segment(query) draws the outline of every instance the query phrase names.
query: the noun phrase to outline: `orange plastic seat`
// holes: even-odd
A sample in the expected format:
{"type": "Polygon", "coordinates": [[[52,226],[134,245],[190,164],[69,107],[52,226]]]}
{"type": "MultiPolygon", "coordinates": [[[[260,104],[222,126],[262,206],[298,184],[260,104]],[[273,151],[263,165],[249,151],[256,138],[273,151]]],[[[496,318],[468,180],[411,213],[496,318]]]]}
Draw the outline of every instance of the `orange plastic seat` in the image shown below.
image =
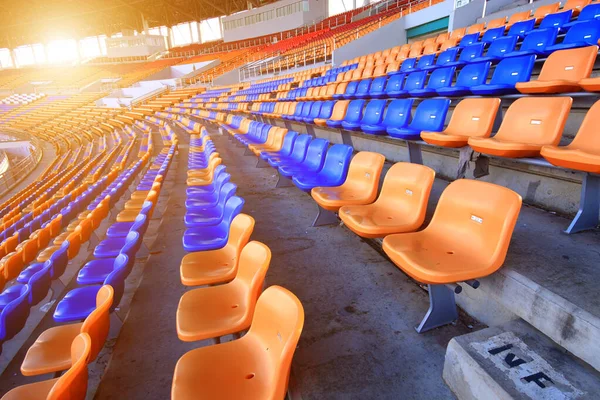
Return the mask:
{"type": "Polygon", "coordinates": [[[467,146],[469,137],[475,137],[486,138],[490,136],[495,118],[501,102],[499,98],[468,98],[460,101],[453,111],[449,124],[442,132],[435,132],[425,131],[421,132],[421,137],[425,142],[439,146],[455,148],[467,146]]]}
{"type": "Polygon", "coordinates": [[[109,310],[113,301],[114,290],[110,285],[104,285],[98,292],[96,298],[96,309],[86,318],[84,322],[53,327],[43,332],[28,350],[21,366],[21,373],[26,376],[31,376],[57,372],[69,369],[73,363],[70,354],[71,344],[80,333],[88,334],[91,341],[90,353],[87,362],[89,363],[95,360],[103,347],[109,332],[110,322],[109,310]]]}
{"type": "Polygon", "coordinates": [[[536,24],[539,24],[542,20],[543,18],[549,14],[555,13],[559,11],[560,3],[561,2],[558,2],[550,4],[538,7],[534,12],[533,16],[536,20],[536,24]]]}
{"type": "Polygon", "coordinates": [[[506,29],[510,29],[511,26],[518,22],[524,21],[530,19],[531,15],[531,11],[529,10],[525,10],[527,11],[518,12],[512,15],[508,18],[508,22],[506,24],[506,29]]]}
{"type": "MultiPolygon", "coordinates": [[[[337,121],[343,120],[344,119],[350,100],[342,100],[336,102],[333,108],[331,116],[329,119],[337,121]]],[[[327,119],[315,118],[314,121],[316,125],[325,127],[327,119]]]]}
{"type": "Polygon", "coordinates": [[[524,97],[516,100],[508,109],[499,130],[496,135],[490,138],[469,138],[468,143],[474,150],[484,154],[511,158],[539,156],[542,145],[558,145],[572,104],[572,97],[524,97]]]}
{"type": "Polygon", "coordinates": [[[247,147],[257,156],[264,152],[273,152],[278,151],[282,148],[284,138],[288,131],[287,129],[278,127],[273,127],[270,131],[267,140],[264,144],[251,144],[247,147]]]}
{"type": "Polygon", "coordinates": [[[467,28],[466,33],[467,34],[479,33],[484,32],[485,28],[485,23],[479,23],[471,25],[467,28]]]}
{"type": "Polygon", "coordinates": [[[7,282],[11,280],[16,279],[24,267],[23,254],[23,249],[18,247],[15,251],[8,254],[0,260],[0,268],[2,269],[4,277],[4,281],[7,282]]]}
{"type": "Polygon", "coordinates": [[[460,40],[464,35],[465,37],[466,29],[468,28],[464,27],[463,28],[459,28],[452,31],[449,36],[449,39],[455,39],[460,40]]]}
{"type": "Polygon", "coordinates": [[[75,337],[72,343],[70,352],[71,356],[71,367],[59,378],[32,383],[14,388],[3,396],[1,400],[29,400],[36,399],[59,400],[65,399],[72,400],[84,400],[86,396],[88,380],[87,360],[91,351],[91,340],[88,334],[82,333],[75,337]]]}
{"type": "Polygon", "coordinates": [[[595,62],[598,50],[598,46],[584,47],[553,52],[548,57],[543,65],[538,79],[526,82],[518,82],[515,87],[522,93],[542,93],[546,94],[570,92],[576,92],[581,90],[580,81],[590,76],[595,62]]]}
{"type": "Polygon", "coordinates": [[[563,7],[562,11],[572,10],[572,16],[576,18],[579,14],[582,8],[586,6],[591,3],[591,0],[567,0],[563,7]]]}
{"type": "Polygon", "coordinates": [[[342,185],[335,187],[316,187],[311,190],[311,195],[318,205],[325,210],[336,211],[343,205],[352,205],[369,204],[376,200],[379,180],[385,160],[385,158],[382,154],[371,152],[363,151],[356,154],[352,159],[350,163],[347,177],[342,185]]]}
{"type": "Polygon", "coordinates": [[[243,248],[248,242],[252,233],[255,223],[254,219],[250,216],[245,214],[238,214],[231,223],[229,236],[227,244],[222,249],[188,253],[183,258],[180,265],[180,275],[182,284],[186,286],[193,286],[208,285],[228,282],[234,279],[237,273],[239,258],[241,252],[243,248]]]}
{"type": "Polygon", "coordinates": [[[374,203],[365,205],[344,205],[339,210],[339,217],[349,229],[361,237],[372,238],[383,237],[392,233],[416,231],[424,222],[430,192],[434,181],[435,173],[431,168],[417,164],[400,162],[395,164],[390,168],[385,176],[380,195],[374,203]]]}
{"type": "Polygon", "coordinates": [[[261,291],[265,276],[269,266],[271,257],[271,251],[267,246],[259,242],[253,241],[245,245],[240,254],[239,263],[237,274],[233,281],[223,285],[196,289],[186,292],[181,298],[178,306],[176,319],[178,337],[184,341],[195,341],[216,338],[245,330],[250,326],[256,302],[261,291]]]}
{"type": "Polygon", "coordinates": [[[600,136],[597,131],[600,121],[600,101],[597,101],[588,111],[575,137],[567,146],[547,145],[542,147],[541,154],[544,158],[554,165],[566,168],[598,174],[600,174],[600,136]]]}
{"type": "Polygon", "coordinates": [[[171,400],[214,399],[241,399],[248,400],[283,399],[286,394],[293,354],[296,348],[304,323],[304,312],[300,302],[290,291],[278,286],[272,286],[265,290],[257,302],[251,327],[242,338],[224,343],[192,350],[182,356],[177,363],[174,374],[171,395],[171,400]]]}

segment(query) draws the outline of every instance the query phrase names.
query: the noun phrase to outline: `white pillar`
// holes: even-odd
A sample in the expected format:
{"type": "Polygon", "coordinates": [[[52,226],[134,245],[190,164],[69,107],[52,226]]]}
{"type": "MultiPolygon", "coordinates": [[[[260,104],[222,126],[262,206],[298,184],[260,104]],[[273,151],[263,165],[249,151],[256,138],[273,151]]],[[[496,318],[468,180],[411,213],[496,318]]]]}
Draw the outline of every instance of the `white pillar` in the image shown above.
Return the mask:
{"type": "Polygon", "coordinates": [[[12,59],[13,65],[16,69],[17,68],[19,67],[18,62],[16,51],[16,49],[11,49],[10,52],[11,57],[12,59]]]}

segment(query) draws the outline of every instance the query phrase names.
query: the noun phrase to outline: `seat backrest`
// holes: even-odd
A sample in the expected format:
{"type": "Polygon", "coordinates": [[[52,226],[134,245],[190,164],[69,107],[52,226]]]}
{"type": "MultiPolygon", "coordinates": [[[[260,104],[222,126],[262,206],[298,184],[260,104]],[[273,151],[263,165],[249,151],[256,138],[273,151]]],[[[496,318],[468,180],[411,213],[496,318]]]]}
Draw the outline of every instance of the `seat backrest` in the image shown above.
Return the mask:
{"type": "Polygon", "coordinates": [[[30,312],[29,298],[30,288],[28,284],[21,286],[18,297],[12,300],[4,307],[0,313],[0,343],[10,339],[16,335],[24,326],[30,312]]]}
{"type": "MultiPolygon", "coordinates": [[[[121,249],[119,253],[126,255],[130,261],[135,261],[135,256],[137,252],[141,248],[142,242],[142,234],[138,231],[130,230],[125,238],[125,243],[121,249]]],[[[117,262],[117,260],[114,261],[117,262]]]]}
{"type": "Polygon", "coordinates": [[[483,32],[485,29],[485,23],[476,23],[478,24],[474,24],[468,27],[466,31],[466,34],[473,34],[483,32]]]}
{"type": "Polygon", "coordinates": [[[91,344],[91,348],[88,363],[94,361],[103,347],[109,333],[110,321],[109,311],[113,301],[114,291],[112,287],[108,285],[105,285],[101,287],[96,296],[96,309],[90,313],[81,326],[81,333],[86,333],[90,336],[91,344]]]}
{"type": "Polygon", "coordinates": [[[396,74],[391,76],[390,76],[387,82],[386,87],[386,93],[401,91],[404,84],[405,76],[405,74],[396,74]]]}
{"type": "Polygon", "coordinates": [[[528,56],[512,57],[506,58],[500,61],[496,67],[489,84],[497,84],[514,85],[519,82],[529,81],[533,68],[535,60],[535,55],[526,55],[528,56]]]}
{"type": "Polygon", "coordinates": [[[319,175],[338,181],[340,185],[347,175],[348,170],[353,151],[351,146],[343,144],[334,144],[327,151],[322,169],[320,170],[319,175]]]}
{"type": "Polygon", "coordinates": [[[503,141],[511,142],[526,143],[534,145],[558,144],[566,122],[572,103],[572,97],[522,97],[513,102],[506,112],[498,132],[494,137],[503,141]]]}
{"type": "Polygon", "coordinates": [[[530,20],[520,21],[511,26],[506,36],[515,36],[521,38],[525,36],[534,29],[535,25],[535,19],[528,19],[530,20]]]}
{"type": "Polygon", "coordinates": [[[304,311],[302,305],[295,295],[280,286],[271,286],[262,293],[257,302],[251,326],[247,334],[240,340],[252,340],[252,343],[260,344],[260,350],[269,360],[264,366],[263,370],[250,373],[244,379],[251,379],[258,373],[270,375],[263,379],[269,383],[269,389],[264,398],[276,399],[285,397],[292,360],[304,323],[304,311]]]}
{"type": "Polygon", "coordinates": [[[595,62],[598,51],[598,46],[588,46],[579,48],[556,51],[550,54],[544,63],[540,72],[538,80],[542,81],[557,80],[563,80],[577,82],[582,79],[590,76],[595,62]]]}
{"type": "Polygon", "coordinates": [[[435,62],[435,54],[430,54],[420,57],[417,63],[416,68],[420,69],[433,65],[435,62]]]}
{"type": "Polygon", "coordinates": [[[288,131],[284,138],[281,150],[279,151],[284,155],[288,155],[291,153],[293,146],[294,142],[298,135],[298,133],[294,131],[288,131]]]}
{"type": "Polygon", "coordinates": [[[386,105],[386,100],[371,100],[365,108],[363,117],[360,124],[366,124],[373,125],[380,124],[383,117],[384,110],[386,105]]]}
{"type": "Polygon", "coordinates": [[[402,63],[400,69],[401,72],[410,72],[410,70],[414,69],[416,66],[417,61],[416,58],[406,58],[402,63]]]}
{"type": "Polygon", "coordinates": [[[518,36],[508,36],[504,37],[500,37],[491,42],[486,55],[490,57],[502,57],[506,54],[514,51],[518,40],[518,36]]]}
{"type": "Polygon", "coordinates": [[[344,117],[344,121],[349,122],[358,122],[361,120],[365,103],[365,100],[361,99],[359,100],[352,100],[348,106],[348,108],[344,117]]]}
{"type": "Polygon", "coordinates": [[[460,71],[457,78],[455,86],[460,87],[470,87],[483,84],[486,82],[487,77],[489,70],[491,66],[491,62],[470,63],[464,66],[460,71]]]}
{"type": "Polygon", "coordinates": [[[535,29],[525,36],[520,48],[520,51],[527,50],[542,50],[551,45],[555,43],[559,28],[551,27],[552,28],[540,29],[535,29]]]}
{"type": "Polygon", "coordinates": [[[564,10],[561,12],[553,13],[548,15],[544,17],[540,24],[538,28],[541,29],[555,27],[559,28],[568,23],[572,19],[573,10],[564,10]]]}
{"type": "Polygon", "coordinates": [[[403,89],[408,91],[417,89],[421,89],[424,87],[427,74],[427,71],[415,71],[417,72],[412,72],[407,76],[406,81],[403,89]]]}
{"type": "Polygon", "coordinates": [[[69,244],[68,252],[67,252],[69,260],[73,259],[78,253],[80,249],[82,241],[81,240],[81,230],[82,232],[81,226],[77,226],[73,232],[67,236],[66,240],[69,244]]]}
{"type": "Polygon", "coordinates": [[[557,3],[553,3],[545,5],[539,7],[534,11],[533,18],[538,19],[542,19],[548,15],[549,14],[555,13],[559,10],[560,4],[560,2],[555,2],[557,3]]]}
{"type": "Polygon", "coordinates": [[[473,44],[478,42],[479,40],[480,35],[477,31],[477,33],[473,33],[463,36],[459,43],[459,47],[465,47],[473,44]]]}
{"type": "Polygon", "coordinates": [[[130,272],[129,265],[130,260],[129,257],[121,253],[116,257],[113,271],[104,279],[103,285],[110,285],[113,289],[113,300],[109,310],[114,310],[119,304],[124,292],[125,280],[130,272]]]}
{"type": "Polygon", "coordinates": [[[591,0],[567,0],[563,5],[562,11],[563,10],[570,10],[575,11],[578,13],[585,7],[591,3],[591,0]]]}
{"type": "Polygon", "coordinates": [[[312,171],[318,171],[322,168],[325,157],[329,143],[327,140],[319,138],[312,140],[308,146],[307,153],[302,165],[306,167],[312,171]]]}
{"type": "Polygon", "coordinates": [[[361,195],[364,195],[369,204],[376,199],[380,177],[385,161],[385,156],[375,152],[361,151],[354,156],[350,162],[347,177],[345,184],[350,184],[356,189],[361,190],[361,195]]]}
{"type": "Polygon", "coordinates": [[[503,27],[497,27],[490,29],[486,30],[481,39],[481,42],[487,43],[491,43],[498,38],[503,37],[505,32],[505,28],[503,27]]]}
{"type": "Polygon", "coordinates": [[[384,118],[382,122],[384,126],[388,127],[401,128],[407,126],[410,120],[411,116],[411,112],[413,104],[413,99],[398,99],[390,102],[388,105],[384,118]]]}
{"type": "Polygon", "coordinates": [[[444,98],[436,98],[432,99],[427,99],[422,101],[417,107],[414,114],[413,119],[409,125],[412,129],[424,131],[430,131],[434,132],[441,131],[443,128],[450,103],[450,99],[444,98]]]}
{"type": "Polygon", "coordinates": [[[90,336],[86,333],[80,333],[73,341],[71,348],[71,366],[56,382],[45,399],[49,400],[78,399],[84,399],[87,393],[88,377],[87,361],[90,355],[92,343],[90,336]]]}
{"type": "Polygon", "coordinates": [[[429,79],[427,84],[427,88],[436,89],[450,86],[452,82],[455,72],[456,67],[445,67],[443,68],[437,68],[430,74],[429,79]]]}
{"type": "Polygon", "coordinates": [[[506,17],[501,17],[487,22],[486,29],[488,30],[500,27],[504,27],[506,23],[506,17]]]}
{"type": "Polygon", "coordinates": [[[338,101],[336,102],[331,115],[330,119],[333,120],[338,121],[343,119],[346,113],[348,106],[350,102],[349,100],[341,100],[343,101],[338,101]]]}
{"type": "Polygon", "coordinates": [[[312,139],[310,135],[306,134],[302,134],[297,137],[294,143],[294,145],[290,156],[292,160],[298,163],[302,162],[305,158],[307,150],[309,144],[312,139]]]}
{"type": "Polygon", "coordinates": [[[68,255],[68,251],[70,244],[67,240],[61,244],[61,245],[48,259],[52,261],[53,270],[52,268],[52,279],[56,279],[61,276],[64,272],[68,264],[69,259],[68,255]]]}
{"type": "Polygon", "coordinates": [[[52,268],[53,268],[51,259],[44,262],[42,269],[34,274],[29,278],[28,285],[30,286],[29,303],[30,306],[34,306],[44,299],[47,295],[50,288],[51,283],[52,279],[52,268]]]}
{"type": "MultiPolygon", "coordinates": [[[[482,276],[488,275],[494,272],[503,264],[514,228],[521,208],[521,196],[508,188],[482,181],[459,179],[449,184],[442,194],[430,223],[424,230],[436,236],[442,235],[459,248],[477,249],[477,260],[485,260],[488,265],[482,276]],[[453,232],[462,232],[454,236],[453,232]]],[[[451,254],[455,249],[450,248],[446,250],[451,254]]]]}
{"type": "Polygon", "coordinates": [[[456,46],[455,48],[451,48],[444,51],[439,54],[438,57],[435,64],[441,66],[447,63],[455,61],[459,50],[456,46]]]}
{"type": "Polygon", "coordinates": [[[463,48],[458,59],[463,62],[469,62],[473,59],[477,57],[481,57],[485,48],[485,43],[474,43],[463,48]]]}
{"type": "Polygon", "coordinates": [[[369,78],[368,79],[364,79],[360,81],[357,87],[356,92],[355,94],[359,94],[364,95],[368,93],[373,79],[369,78]]]}
{"type": "Polygon", "coordinates": [[[370,87],[369,92],[369,93],[373,94],[374,93],[382,94],[385,90],[385,88],[388,78],[387,76],[381,76],[374,79],[373,80],[370,87]]]}
{"type": "Polygon", "coordinates": [[[525,11],[519,12],[512,14],[509,18],[507,23],[508,25],[512,25],[518,22],[526,20],[530,18],[531,13],[530,9],[525,11]]]}
{"type": "Polygon", "coordinates": [[[323,119],[328,119],[332,116],[333,109],[336,103],[334,100],[326,100],[328,101],[324,101],[321,107],[318,118],[323,119]]]}
{"type": "Polygon", "coordinates": [[[568,146],[570,148],[583,150],[587,152],[596,153],[600,153],[600,135],[597,134],[597,130],[600,123],[600,101],[597,101],[591,106],[584,119],[575,137],[568,146]]]}
{"type": "Polygon", "coordinates": [[[594,4],[589,4],[583,7],[577,19],[577,21],[585,21],[592,20],[600,18],[600,4],[596,3],[592,3],[594,4]]]}
{"type": "Polygon", "coordinates": [[[231,221],[230,232],[227,245],[233,247],[235,250],[238,261],[241,252],[243,248],[249,240],[255,225],[255,219],[246,214],[240,213],[231,221]]]}
{"type": "Polygon", "coordinates": [[[251,241],[244,246],[240,254],[237,273],[236,277],[232,283],[235,285],[241,285],[249,290],[246,293],[247,297],[246,299],[247,311],[250,317],[252,316],[254,311],[256,302],[262,290],[264,280],[270,264],[271,256],[271,252],[268,246],[257,241],[251,241]]]}
{"type": "MultiPolygon", "coordinates": [[[[563,39],[563,43],[586,43],[590,45],[594,45],[598,44],[598,39],[600,39],[600,19],[592,19],[587,21],[576,24],[570,28],[563,39]]],[[[600,8],[597,11],[600,17],[600,8]]],[[[581,19],[581,13],[580,16],[581,19]]]]}
{"type": "Polygon", "coordinates": [[[501,102],[499,98],[465,98],[458,103],[453,112],[449,123],[444,132],[450,135],[457,135],[471,137],[489,137],[501,102]]]}

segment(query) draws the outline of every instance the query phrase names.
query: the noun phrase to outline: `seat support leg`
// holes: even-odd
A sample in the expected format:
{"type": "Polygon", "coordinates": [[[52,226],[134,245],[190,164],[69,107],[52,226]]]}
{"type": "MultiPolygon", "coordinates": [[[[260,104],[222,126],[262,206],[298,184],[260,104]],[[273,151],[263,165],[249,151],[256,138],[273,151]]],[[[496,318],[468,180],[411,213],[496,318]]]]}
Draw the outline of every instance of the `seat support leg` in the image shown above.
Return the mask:
{"type": "Polygon", "coordinates": [[[339,222],[337,216],[334,212],[325,209],[318,205],[317,204],[318,210],[317,216],[311,226],[313,227],[331,225],[338,224],[339,222]]]}
{"type": "Polygon", "coordinates": [[[600,213],[600,176],[592,174],[586,173],[582,185],[579,209],[575,217],[568,228],[564,232],[570,234],[597,227],[599,223],[600,213]]]}
{"type": "Polygon", "coordinates": [[[263,159],[259,156],[257,160],[256,168],[264,168],[269,166],[269,163],[263,159]]]}
{"type": "Polygon", "coordinates": [[[455,301],[455,293],[445,285],[430,285],[428,287],[430,303],[429,309],[420,324],[415,328],[418,333],[422,333],[440,326],[454,322],[458,317],[458,313],[455,301]]]}
{"type": "Polygon", "coordinates": [[[247,146],[243,155],[246,156],[250,155],[254,155],[254,154],[247,146]]]}
{"type": "Polygon", "coordinates": [[[418,164],[423,164],[421,145],[412,141],[407,141],[408,150],[409,154],[409,160],[411,163],[418,164]]]}
{"type": "Polygon", "coordinates": [[[145,243],[142,243],[141,247],[140,248],[135,255],[136,259],[142,259],[147,258],[150,254],[150,252],[148,248],[145,243]]]}
{"type": "Polygon", "coordinates": [[[293,186],[293,184],[292,180],[284,176],[283,177],[279,171],[278,172],[278,180],[275,187],[278,188],[289,187],[293,186]]]}

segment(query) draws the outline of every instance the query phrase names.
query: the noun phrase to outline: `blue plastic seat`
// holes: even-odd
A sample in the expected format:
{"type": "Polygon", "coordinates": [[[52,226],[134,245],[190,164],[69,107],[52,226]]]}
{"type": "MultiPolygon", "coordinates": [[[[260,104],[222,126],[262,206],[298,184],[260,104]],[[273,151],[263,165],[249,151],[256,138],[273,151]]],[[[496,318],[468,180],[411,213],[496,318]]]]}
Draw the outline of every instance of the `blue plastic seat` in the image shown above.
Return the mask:
{"type": "Polygon", "coordinates": [[[343,95],[344,96],[338,97],[334,96],[334,98],[353,99],[356,93],[360,81],[351,81],[347,83],[346,89],[343,95]]]}
{"type": "Polygon", "coordinates": [[[472,61],[474,58],[481,57],[483,53],[485,47],[485,43],[474,43],[462,49],[460,54],[458,60],[451,62],[445,64],[445,66],[462,66],[472,61]]]}
{"type": "Polygon", "coordinates": [[[25,285],[20,284],[16,284],[6,288],[0,293],[0,312],[9,304],[16,299],[21,295],[22,287],[25,285]]]}
{"type": "Polygon", "coordinates": [[[227,244],[231,222],[241,211],[245,200],[237,196],[232,196],[227,202],[225,206],[224,215],[222,221],[216,226],[196,228],[190,228],[185,231],[183,237],[183,246],[186,252],[191,252],[221,249],[227,244]]]}
{"type": "MultiPolygon", "coordinates": [[[[302,111],[300,115],[294,117],[294,120],[299,122],[303,122],[305,118],[307,118],[309,115],[311,111],[312,105],[313,107],[314,102],[310,101],[306,102],[305,101],[302,111]]],[[[264,141],[262,141],[263,143],[266,141],[266,137],[264,141]]],[[[267,130],[270,130],[270,126],[269,129],[267,130]]]]}
{"type": "Polygon", "coordinates": [[[385,133],[385,127],[382,126],[382,121],[387,101],[385,100],[371,100],[367,105],[364,111],[364,114],[360,124],[360,128],[363,132],[371,134],[376,134],[385,133]]]}
{"type": "MultiPolygon", "coordinates": [[[[321,107],[319,115],[314,119],[320,118],[318,119],[328,119],[330,118],[332,114],[333,108],[336,102],[335,100],[326,100],[328,101],[324,101],[321,107]]],[[[314,120],[310,122],[314,122],[314,120]]]]}
{"type": "Polygon", "coordinates": [[[598,45],[598,41],[600,38],[600,20],[598,19],[591,20],[579,23],[572,26],[565,35],[561,43],[546,47],[546,52],[549,53],[559,50],[569,49],[594,45],[598,45]]]}
{"type": "Polygon", "coordinates": [[[228,200],[235,195],[237,186],[229,182],[222,187],[217,203],[215,205],[209,204],[203,207],[199,206],[196,207],[192,210],[187,211],[184,217],[184,222],[187,228],[193,228],[211,226],[217,225],[223,220],[225,205],[228,200]]]}
{"type": "Polygon", "coordinates": [[[417,59],[415,58],[408,58],[404,60],[403,60],[400,66],[400,69],[396,71],[388,73],[390,74],[388,75],[405,74],[411,72],[415,68],[417,63],[417,59]]]}
{"type": "Polygon", "coordinates": [[[334,144],[327,152],[322,169],[316,172],[310,171],[301,171],[293,176],[292,181],[298,188],[306,192],[310,192],[313,187],[328,187],[341,185],[345,180],[347,175],[350,162],[352,156],[353,148],[350,146],[342,144],[334,144]]]}
{"type": "Polygon", "coordinates": [[[309,144],[312,139],[310,135],[306,134],[307,135],[299,135],[296,139],[293,145],[292,151],[289,156],[275,156],[269,157],[267,161],[271,166],[276,168],[280,165],[285,164],[295,164],[300,163],[304,160],[309,144]]]}
{"type": "Polygon", "coordinates": [[[517,36],[508,36],[504,37],[501,37],[493,41],[490,45],[485,55],[472,59],[471,63],[485,62],[489,61],[493,63],[497,62],[504,58],[504,55],[510,53],[514,51],[516,47],[518,39],[517,36]]]}
{"type": "Polygon", "coordinates": [[[455,72],[456,67],[445,67],[443,68],[439,68],[435,70],[430,74],[428,82],[426,86],[422,89],[418,89],[410,90],[409,93],[411,97],[429,97],[437,95],[436,90],[440,88],[449,87],[453,80],[455,72]]]}
{"type": "Polygon", "coordinates": [[[386,85],[385,94],[388,98],[389,97],[393,98],[402,96],[404,94],[403,87],[405,79],[406,74],[397,74],[389,77],[386,85]]]}
{"type": "Polygon", "coordinates": [[[428,71],[444,66],[449,63],[455,61],[459,51],[459,47],[454,47],[446,50],[440,53],[437,58],[435,64],[424,67],[421,69],[428,71]]]}
{"type": "Polygon", "coordinates": [[[505,32],[505,28],[506,27],[503,26],[499,27],[486,30],[482,37],[480,41],[486,45],[489,45],[495,41],[495,40],[503,37],[505,32]]]}
{"type": "Polygon", "coordinates": [[[478,31],[477,33],[465,34],[467,35],[463,36],[459,43],[458,47],[463,48],[479,42],[480,34],[478,31]]]}
{"type": "Polygon", "coordinates": [[[491,62],[481,62],[479,63],[472,63],[468,64],[461,69],[456,80],[456,82],[453,86],[445,87],[440,87],[436,89],[437,94],[441,96],[465,96],[471,94],[471,87],[485,84],[489,70],[491,66],[491,62]]]}
{"type": "Polygon", "coordinates": [[[576,20],[570,22],[562,26],[565,28],[569,28],[577,24],[583,23],[592,20],[596,20],[600,19],[600,3],[596,3],[592,4],[589,4],[583,8],[581,10],[576,20]]]}
{"type": "MultiPolygon", "coordinates": [[[[295,109],[294,108],[294,113],[291,115],[282,115],[283,118],[292,120],[301,115],[305,103],[303,102],[298,102],[295,109]]],[[[252,122],[248,133],[248,134],[255,129],[258,124],[252,124],[252,122]]],[[[242,139],[244,135],[236,135],[236,138],[242,139]]]]}
{"type": "Polygon", "coordinates": [[[404,128],[409,124],[411,117],[411,112],[414,100],[412,99],[398,99],[390,102],[383,118],[381,127],[374,127],[369,133],[381,134],[386,133],[404,128]]]}
{"type": "Polygon", "coordinates": [[[303,123],[312,123],[315,118],[317,118],[320,112],[321,107],[323,103],[322,101],[315,101],[312,105],[309,112],[308,116],[302,118],[303,123]]]}
{"type": "Polygon", "coordinates": [[[305,171],[318,172],[322,167],[329,143],[327,140],[319,138],[312,140],[308,146],[304,160],[300,163],[293,163],[283,164],[278,167],[279,173],[284,177],[291,178],[296,172],[305,171]]]}
{"type": "MultiPolygon", "coordinates": [[[[54,321],[62,323],[74,322],[84,320],[96,307],[96,297],[98,292],[103,285],[111,285],[114,291],[113,302],[111,308],[112,311],[118,306],[122,297],[124,290],[125,282],[128,272],[127,268],[123,267],[114,269],[107,277],[102,284],[79,287],[71,290],[60,300],[56,307],[53,317],[54,321]]],[[[121,254],[117,257],[121,258],[121,264],[126,265],[129,261],[127,256],[121,254]]]]}
{"type": "Polygon", "coordinates": [[[28,284],[20,286],[20,290],[19,295],[4,307],[0,313],[0,344],[14,337],[23,328],[30,313],[29,297],[30,289],[28,284]]]}
{"type": "Polygon", "coordinates": [[[506,36],[516,36],[520,40],[530,33],[534,29],[535,25],[535,19],[527,19],[529,20],[520,21],[513,24],[509,30],[506,36]]]}
{"type": "MultiPolygon", "coordinates": [[[[69,242],[65,240],[61,245],[50,257],[48,261],[52,262],[51,277],[53,280],[59,278],[64,272],[68,263],[68,254],[69,242]]],[[[37,262],[30,265],[20,273],[17,279],[17,283],[27,284],[33,275],[40,271],[45,267],[45,263],[37,262]]]]}
{"type": "Polygon", "coordinates": [[[563,11],[546,15],[541,22],[538,29],[555,28],[559,28],[559,33],[565,30],[564,26],[568,24],[572,17],[572,10],[563,11]]]}
{"type": "Polygon", "coordinates": [[[373,79],[369,78],[361,80],[360,80],[356,91],[354,95],[354,98],[359,99],[364,99],[369,97],[369,93],[370,89],[373,79]]]}
{"type": "Polygon", "coordinates": [[[359,130],[365,104],[365,100],[352,100],[349,104],[345,115],[341,123],[343,128],[349,130],[359,130]]]}
{"type": "Polygon", "coordinates": [[[505,57],[523,56],[532,54],[542,56],[549,54],[547,47],[552,45],[555,43],[558,33],[559,28],[551,27],[553,28],[539,29],[535,29],[528,34],[522,42],[520,48],[518,50],[505,54],[505,57]]]}
{"type": "Polygon", "coordinates": [[[93,254],[95,258],[109,258],[116,257],[122,250],[122,249],[131,238],[130,233],[133,232],[137,232],[141,236],[143,236],[149,223],[149,218],[145,215],[141,214],[136,217],[130,231],[126,237],[113,237],[102,240],[94,249],[93,254]]]}
{"type": "Polygon", "coordinates": [[[127,268],[127,276],[131,271],[135,262],[135,255],[141,246],[142,244],[142,238],[135,232],[131,232],[132,236],[126,247],[124,247],[122,252],[114,258],[98,259],[92,260],[86,263],[82,269],[78,272],[77,281],[78,285],[84,285],[99,284],[103,283],[108,276],[114,271],[119,268],[127,268]],[[126,259],[122,257],[126,255],[126,259]]]}
{"type": "Polygon", "coordinates": [[[381,77],[374,78],[372,82],[368,93],[368,97],[373,99],[385,97],[385,91],[386,85],[388,78],[387,76],[379,76],[381,77]]]}
{"type": "Polygon", "coordinates": [[[409,72],[412,72],[426,70],[435,64],[435,54],[427,54],[420,57],[414,69],[409,72]]]}
{"type": "MultiPolygon", "coordinates": [[[[53,268],[51,260],[47,260],[44,264],[43,268],[39,271],[34,274],[30,279],[28,284],[30,287],[29,302],[30,306],[36,305],[44,299],[47,295],[50,289],[52,281],[52,268],[53,268]]],[[[15,287],[20,285],[14,285],[15,287]]]]}
{"type": "Polygon", "coordinates": [[[416,71],[418,72],[413,72],[408,75],[405,82],[402,90],[396,93],[393,97],[408,97],[410,92],[417,89],[423,89],[427,75],[427,71],[416,71]]]}
{"type": "MultiPolygon", "coordinates": [[[[298,133],[294,131],[288,131],[284,138],[281,149],[279,151],[269,152],[261,152],[260,157],[265,161],[269,159],[269,157],[286,157],[290,155],[293,147],[294,142],[298,136],[298,133]]],[[[323,103],[319,109],[320,112],[323,107],[328,102],[323,102],[323,103]]],[[[187,197],[190,199],[190,196],[187,197]]]]}
{"type": "Polygon", "coordinates": [[[438,98],[439,99],[428,99],[424,100],[417,106],[411,122],[405,128],[388,128],[387,131],[390,136],[407,140],[419,140],[421,131],[427,131],[438,132],[443,130],[446,117],[451,100],[438,98]]]}
{"type": "Polygon", "coordinates": [[[471,87],[471,92],[476,95],[498,95],[512,93],[516,92],[515,86],[517,82],[525,82],[530,80],[536,56],[534,55],[528,55],[526,56],[506,58],[499,62],[495,70],[489,83],[484,84],[471,87]]]}
{"type": "Polygon", "coordinates": [[[204,203],[210,199],[214,199],[218,198],[219,192],[224,184],[230,181],[230,174],[224,173],[217,176],[218,177],[213,177],[213,181],[212,186],[215,190],[200,192],[188,193],[185,203],[186,207],[191,206],[198,202],[204,203]]]}

